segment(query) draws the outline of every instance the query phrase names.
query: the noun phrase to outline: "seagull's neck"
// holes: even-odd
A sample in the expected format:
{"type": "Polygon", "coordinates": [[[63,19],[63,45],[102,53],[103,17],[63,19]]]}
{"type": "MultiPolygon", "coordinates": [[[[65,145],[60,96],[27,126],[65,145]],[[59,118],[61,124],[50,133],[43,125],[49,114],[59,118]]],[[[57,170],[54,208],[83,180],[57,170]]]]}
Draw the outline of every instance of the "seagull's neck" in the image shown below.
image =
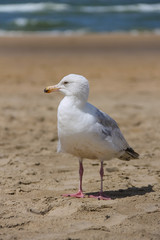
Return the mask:
{"type": "Polygon", "coordinates": [[[86,99],[81,99],[75,96],[65,96],[61,102],[63,104],[67,107],[67,106],[71,108],[74,107],[81,109],[84,108],[85,104],[86,106],[86,99]]]}

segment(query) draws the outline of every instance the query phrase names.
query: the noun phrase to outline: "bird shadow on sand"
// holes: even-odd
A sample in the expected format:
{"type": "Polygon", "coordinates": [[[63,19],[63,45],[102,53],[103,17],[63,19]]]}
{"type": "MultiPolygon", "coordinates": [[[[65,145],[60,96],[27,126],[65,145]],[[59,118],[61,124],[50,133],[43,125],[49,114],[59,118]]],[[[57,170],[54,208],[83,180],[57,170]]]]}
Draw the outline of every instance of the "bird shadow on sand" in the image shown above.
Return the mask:
{"type": "MultiPolygon", "coordinates": [[[[144,195],[151,192],[154,192],[153,187],[154,186],[149,185],[148,186],[136,187],[132,187],[125,189],[121,189],[113,191],[104,191],[104,194],[112,199],[121,198],[136,196],[139,196],[144,195]]],[[[87,193],[87,195],[96,195],[97,193],[98,192],[93,192],[91,193],[87,193]]]]}

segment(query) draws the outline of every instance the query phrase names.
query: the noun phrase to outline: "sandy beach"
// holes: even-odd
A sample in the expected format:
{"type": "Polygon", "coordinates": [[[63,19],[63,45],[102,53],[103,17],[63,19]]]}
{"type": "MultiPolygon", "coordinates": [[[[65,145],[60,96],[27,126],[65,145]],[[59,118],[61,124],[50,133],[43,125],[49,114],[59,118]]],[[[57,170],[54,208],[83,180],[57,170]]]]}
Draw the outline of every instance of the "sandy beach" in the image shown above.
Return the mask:
{"type": "MultiPolygon", "coordinates": [[[[137,36],[116,34],[110,35],[61,36],[53,37],[37,36],[15,37],[0,37],[0,135],[0,240],[27,240],[31,239],[38,240],[86,240],[93,239],[101,240],[105,239],[112,240],[160,240],[160,144],[160,109],[160,36],[146,34],[137,36]],[[106,112],[116,120],[129,144],[140,154],[140,159],[128,161],[114,159],[105,163],[104,189],[106,194],[113,200],[103,201],[89,198],[79,199],[62,197],[62,193],[75,192],[78,188],[79,179],[78,174],[78,162],[76,158],[70,155],[56,153],[57,141],[57,107],[63,96],[57,93],[44,95],[43,90],[46,86],[58,83],[61,78],[70,73],[77,73],[85,76],[90,81],[90,91],[89,102],[106,112]]],[[[100,183],[99,169],[100,165],[98,160],[86,160],[84,162],[84,171],[83,186],[85,193],[94,193],[99,191],[100,183]]]]}

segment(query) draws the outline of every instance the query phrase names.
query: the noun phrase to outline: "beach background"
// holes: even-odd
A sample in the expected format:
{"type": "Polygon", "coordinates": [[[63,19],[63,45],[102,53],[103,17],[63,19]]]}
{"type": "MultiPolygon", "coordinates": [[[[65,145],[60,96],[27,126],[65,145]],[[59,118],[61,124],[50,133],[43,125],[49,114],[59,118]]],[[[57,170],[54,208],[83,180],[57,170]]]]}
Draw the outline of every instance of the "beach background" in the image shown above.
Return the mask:
{"type": "Polygon", "coordinates": [[[0,35],[8,34],[10,35],[14,34],[35,33],[55,35],[60,34],[66,35],[87,33],[118,32],[129,32],[135,34],[141,32],[147,32],[160,33],[160,0],[154,0],[102,0],[95,1],[91,0],[83,0],[79,1],[71,0],[61,0],[57,1],[53,0],[44,1],[40,0],[0,0],[0,35]]]}
{"type": "MultiPolygon", "coordinates": [[[[159,162],[160,150],[160,129],[160,38],[159,33],[160,19],[159,1],[122,1],[48,1],[0,1],[0,135],[0,239],[7,240],[45,239],[50,240],[79,240],[97,239],[122,240],[127,239],[160,240],[160,166],[159,162]],[[57,107],[63,96],[57,93],[44,95],[43,90],[46,86],[57,83],[61,78],[70,73],[83,74],[90,81],[90,91],[89,102],[106,112],[116,120],[130,145],[140,154],[140,159],[132,160],[128,162],[116,159],[105,162],[104,188],[105,193],[113,199],[106,202],[88,198],[81,199],[67,198],[61,197],[63,193],[76,192],[78,188],[78,162],[76,158],[70,155],[56,153],[57,141],[57,107]]],[[[99,160],[86,160],[84,162],[84,173],[83,186],[85,193],[98,192],[100,187],[99,160]]]]}

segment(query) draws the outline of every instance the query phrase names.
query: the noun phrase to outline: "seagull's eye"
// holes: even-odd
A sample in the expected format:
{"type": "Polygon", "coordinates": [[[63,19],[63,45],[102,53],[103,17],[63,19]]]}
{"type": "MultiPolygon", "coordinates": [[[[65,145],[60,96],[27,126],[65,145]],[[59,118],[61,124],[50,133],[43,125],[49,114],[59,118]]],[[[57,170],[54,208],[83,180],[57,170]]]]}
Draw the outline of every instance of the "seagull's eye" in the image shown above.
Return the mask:
{"type": "Polygon", "coordinates": [[[64,81],[64,85],[67,85],[69,83],[66,81],[64,81]]]}

